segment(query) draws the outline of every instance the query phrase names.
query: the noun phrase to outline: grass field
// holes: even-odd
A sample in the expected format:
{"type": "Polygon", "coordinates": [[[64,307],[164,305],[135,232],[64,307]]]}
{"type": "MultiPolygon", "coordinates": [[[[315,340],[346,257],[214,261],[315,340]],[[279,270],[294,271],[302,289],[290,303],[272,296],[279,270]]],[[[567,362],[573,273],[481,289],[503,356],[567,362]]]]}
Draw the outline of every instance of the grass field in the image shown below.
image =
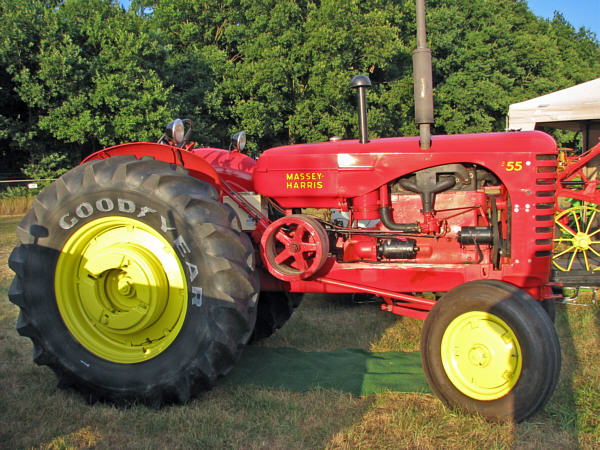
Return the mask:
{"type": "MultiPolygon", "coordinates": [[[[173,406],[158,410],[141,407],[119,409],[103,404],[88,405],[78,394],[57,388],[51,370],[32,363],[32,346],[28,339],[21,337],[14,331],[19,309],[6,299],[12,274],[7,265],[8,256],[16,241],[14,230],[19,217],[0,217],[0,400],[0,448],[264,448],[274,449],[321,448],[599,448],[600,443],[600,310],[597,304],[574,306],[558,305],[557,320],[563,355],[563,367],[558,388],[544,410],[523,424],[497,423],[447,410],[434,395],[387,393],[363,397],[317,388],[308,392],[294,393],[282,390],[220,385],[183,406],[173,406]]],[[[418,349],[421,322],[384,313],[374,304],[353,305],[345,299],[308,296],[287,325],[260,345],[275,347],[293,347],[306,351],[317,351],[341,348],[359,348],[375,351],[413,351],[418,349]]]]}

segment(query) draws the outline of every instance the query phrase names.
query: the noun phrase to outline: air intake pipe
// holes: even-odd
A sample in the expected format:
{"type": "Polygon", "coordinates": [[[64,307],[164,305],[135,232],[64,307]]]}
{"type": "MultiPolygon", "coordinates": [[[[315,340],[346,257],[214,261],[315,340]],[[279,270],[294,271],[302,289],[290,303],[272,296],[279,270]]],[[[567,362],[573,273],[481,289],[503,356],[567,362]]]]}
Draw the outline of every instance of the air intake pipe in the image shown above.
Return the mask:
{"type": "Polygon", "coordinates": [[[368,134],[367,113],[366,92],[366,88],[371,87],[371,82],[368,76],[360,74],[355,76],[354,76],[351,82],[351,87],[357,89],[358,111],[359,123],[358,121],[359,133],[359,139],[362,144],[369,142],[368,134]]]}
{"type": "Polygon", "coordinates": [[[381,222],[390,230],[397,231],[404,233],[419,233],[421,230],[419,223],[398,223],[394,222],[391,212],[390,202],[388,189],[388,185],[384,184],[379,189],[380,207],[379,209],[381,222]]]}

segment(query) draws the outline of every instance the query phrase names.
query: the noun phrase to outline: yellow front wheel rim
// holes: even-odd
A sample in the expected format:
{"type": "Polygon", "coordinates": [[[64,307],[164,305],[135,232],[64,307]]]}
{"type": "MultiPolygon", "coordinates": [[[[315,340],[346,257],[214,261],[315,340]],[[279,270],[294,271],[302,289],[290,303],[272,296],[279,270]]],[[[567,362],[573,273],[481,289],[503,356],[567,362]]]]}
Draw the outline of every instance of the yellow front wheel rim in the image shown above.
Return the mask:
{"type": "Polygon", "coordinates": [[[120,363],[136,363],[148,360],[159,354],[171,345],[177,336],[185,319],[187,300],[187,285],[183,268],[173,248],[165,238],[145,223],[130,218],[114,216],[96,219],[77,230],[66,242],[58,259],[55,275],[55,293],[59,311],[67,328],[77,341],[93,354],[110,361],[120,363]]]}
{"type": "Polygon", "coordinates": [[[509,393],[517,383],[522,369],[522,352],[517,338],[509,326],[500,318],[492,314],[480,311],[471,311],[457,317],[449,324],[444,333],[441,344],[441,358],[444,369],[449,379],[458,390],[467,396],[479,400],[487,401],[499,399],[509,393]]]}

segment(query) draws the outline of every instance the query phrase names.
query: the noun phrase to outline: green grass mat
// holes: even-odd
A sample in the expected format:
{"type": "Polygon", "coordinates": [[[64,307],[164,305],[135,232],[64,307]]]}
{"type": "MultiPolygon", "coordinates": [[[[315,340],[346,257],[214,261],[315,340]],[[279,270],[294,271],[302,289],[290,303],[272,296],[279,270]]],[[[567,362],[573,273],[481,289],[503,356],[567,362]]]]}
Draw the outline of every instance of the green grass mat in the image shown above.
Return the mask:
{"type": "Polygon", "coordinates": [[[384,352],[374,353],[356,349],[345,349],[326,352],[305,352],[291,348],[272,348],[249,346],[244,351],[238,363],[230,374],[222,379],[222,384],[235,385],[252,385],[262,387],[283,389],[297,392],[320,388],[326,388],[350,393],[356,396],[363,396],[384,392],[430,392],[422,367],[419,353],[384,352]]]}

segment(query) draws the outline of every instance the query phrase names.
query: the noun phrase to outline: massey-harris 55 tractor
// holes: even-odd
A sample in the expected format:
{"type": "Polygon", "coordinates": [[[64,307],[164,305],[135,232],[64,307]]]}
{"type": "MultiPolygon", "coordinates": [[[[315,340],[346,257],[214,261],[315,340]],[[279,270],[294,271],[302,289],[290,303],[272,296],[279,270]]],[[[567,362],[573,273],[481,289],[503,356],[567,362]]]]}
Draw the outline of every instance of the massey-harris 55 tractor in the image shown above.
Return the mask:
{"type": "Polygon", "coordinates": [[[8,295],[21,309],[17,330],[33,340],[35,362],[51,366],[63,385],[72,385],[89,396],[120,402],[160,403],[187,400],[195,391],[206,388],[231,369],[249,337],[265,337],[283,324],[304,292],[368,292],[382,298],[382,310],[425,320],[421,348],[424,369],[432,388],[444,402],[492,417],[526,418],[543,405],[555,388],[560,368],[560,348],[553,324],[544,307],[551,311],[549,280],[552,249],[557,148],[551,137],[540,132],[508,133],[433,137],[429,152],[419,148],[419,138],[341,140],[268,149],[256,161],[242,153],[241,143],[232,150],[194,147],[181,139],[178,121],[169,142],[127,144],[101,150],[46,188],[18,227],[19,244],[10,257],[10,267],[17,273],[8,295]],[[424,292],[445,292],[437,302],[418,295],[424,292]]]}
{"type": "MultiPolygon", "coordinates": [[[[370,83],[366,76],[356,76],[351,84],[358,91],[360,139],[268,148],[256,161],[242,153],[245,136],[237,133],[232,149],[198,148],[188,141],[191,122],[174,121],[159,143],[128,143],[97,152],[42,191],[17,229],[19,243],[8,260],[16,274],[8,296],[20,309],[17,331],[33,340],[35,362],[52,367],[62,386],[72,386],[87,397],[123,404],[138,402],[154,405],[185,401],[230,371],[248,340],[269,336],[287,320],[304,293],[367,293],[380,297],[384,311],[425,320],[421,343],[422,364],[431,388],[445,404],[493,418],[523,420],[541,408],[552,394],[560,374],[560,346],[551,318],[553,311],[550,285],[557,164],[556,143],[541,131],[429,137],[427,126],[433,116],[420,118],[421,137],[368,139],[365,90],[370,83]],[[437,293],[438,301],[421,293],[437,293]]],[[[419,62],[420,54],[430,59],[421,38],[415,59],[415,92],[431,77],[419,62]]]]}

